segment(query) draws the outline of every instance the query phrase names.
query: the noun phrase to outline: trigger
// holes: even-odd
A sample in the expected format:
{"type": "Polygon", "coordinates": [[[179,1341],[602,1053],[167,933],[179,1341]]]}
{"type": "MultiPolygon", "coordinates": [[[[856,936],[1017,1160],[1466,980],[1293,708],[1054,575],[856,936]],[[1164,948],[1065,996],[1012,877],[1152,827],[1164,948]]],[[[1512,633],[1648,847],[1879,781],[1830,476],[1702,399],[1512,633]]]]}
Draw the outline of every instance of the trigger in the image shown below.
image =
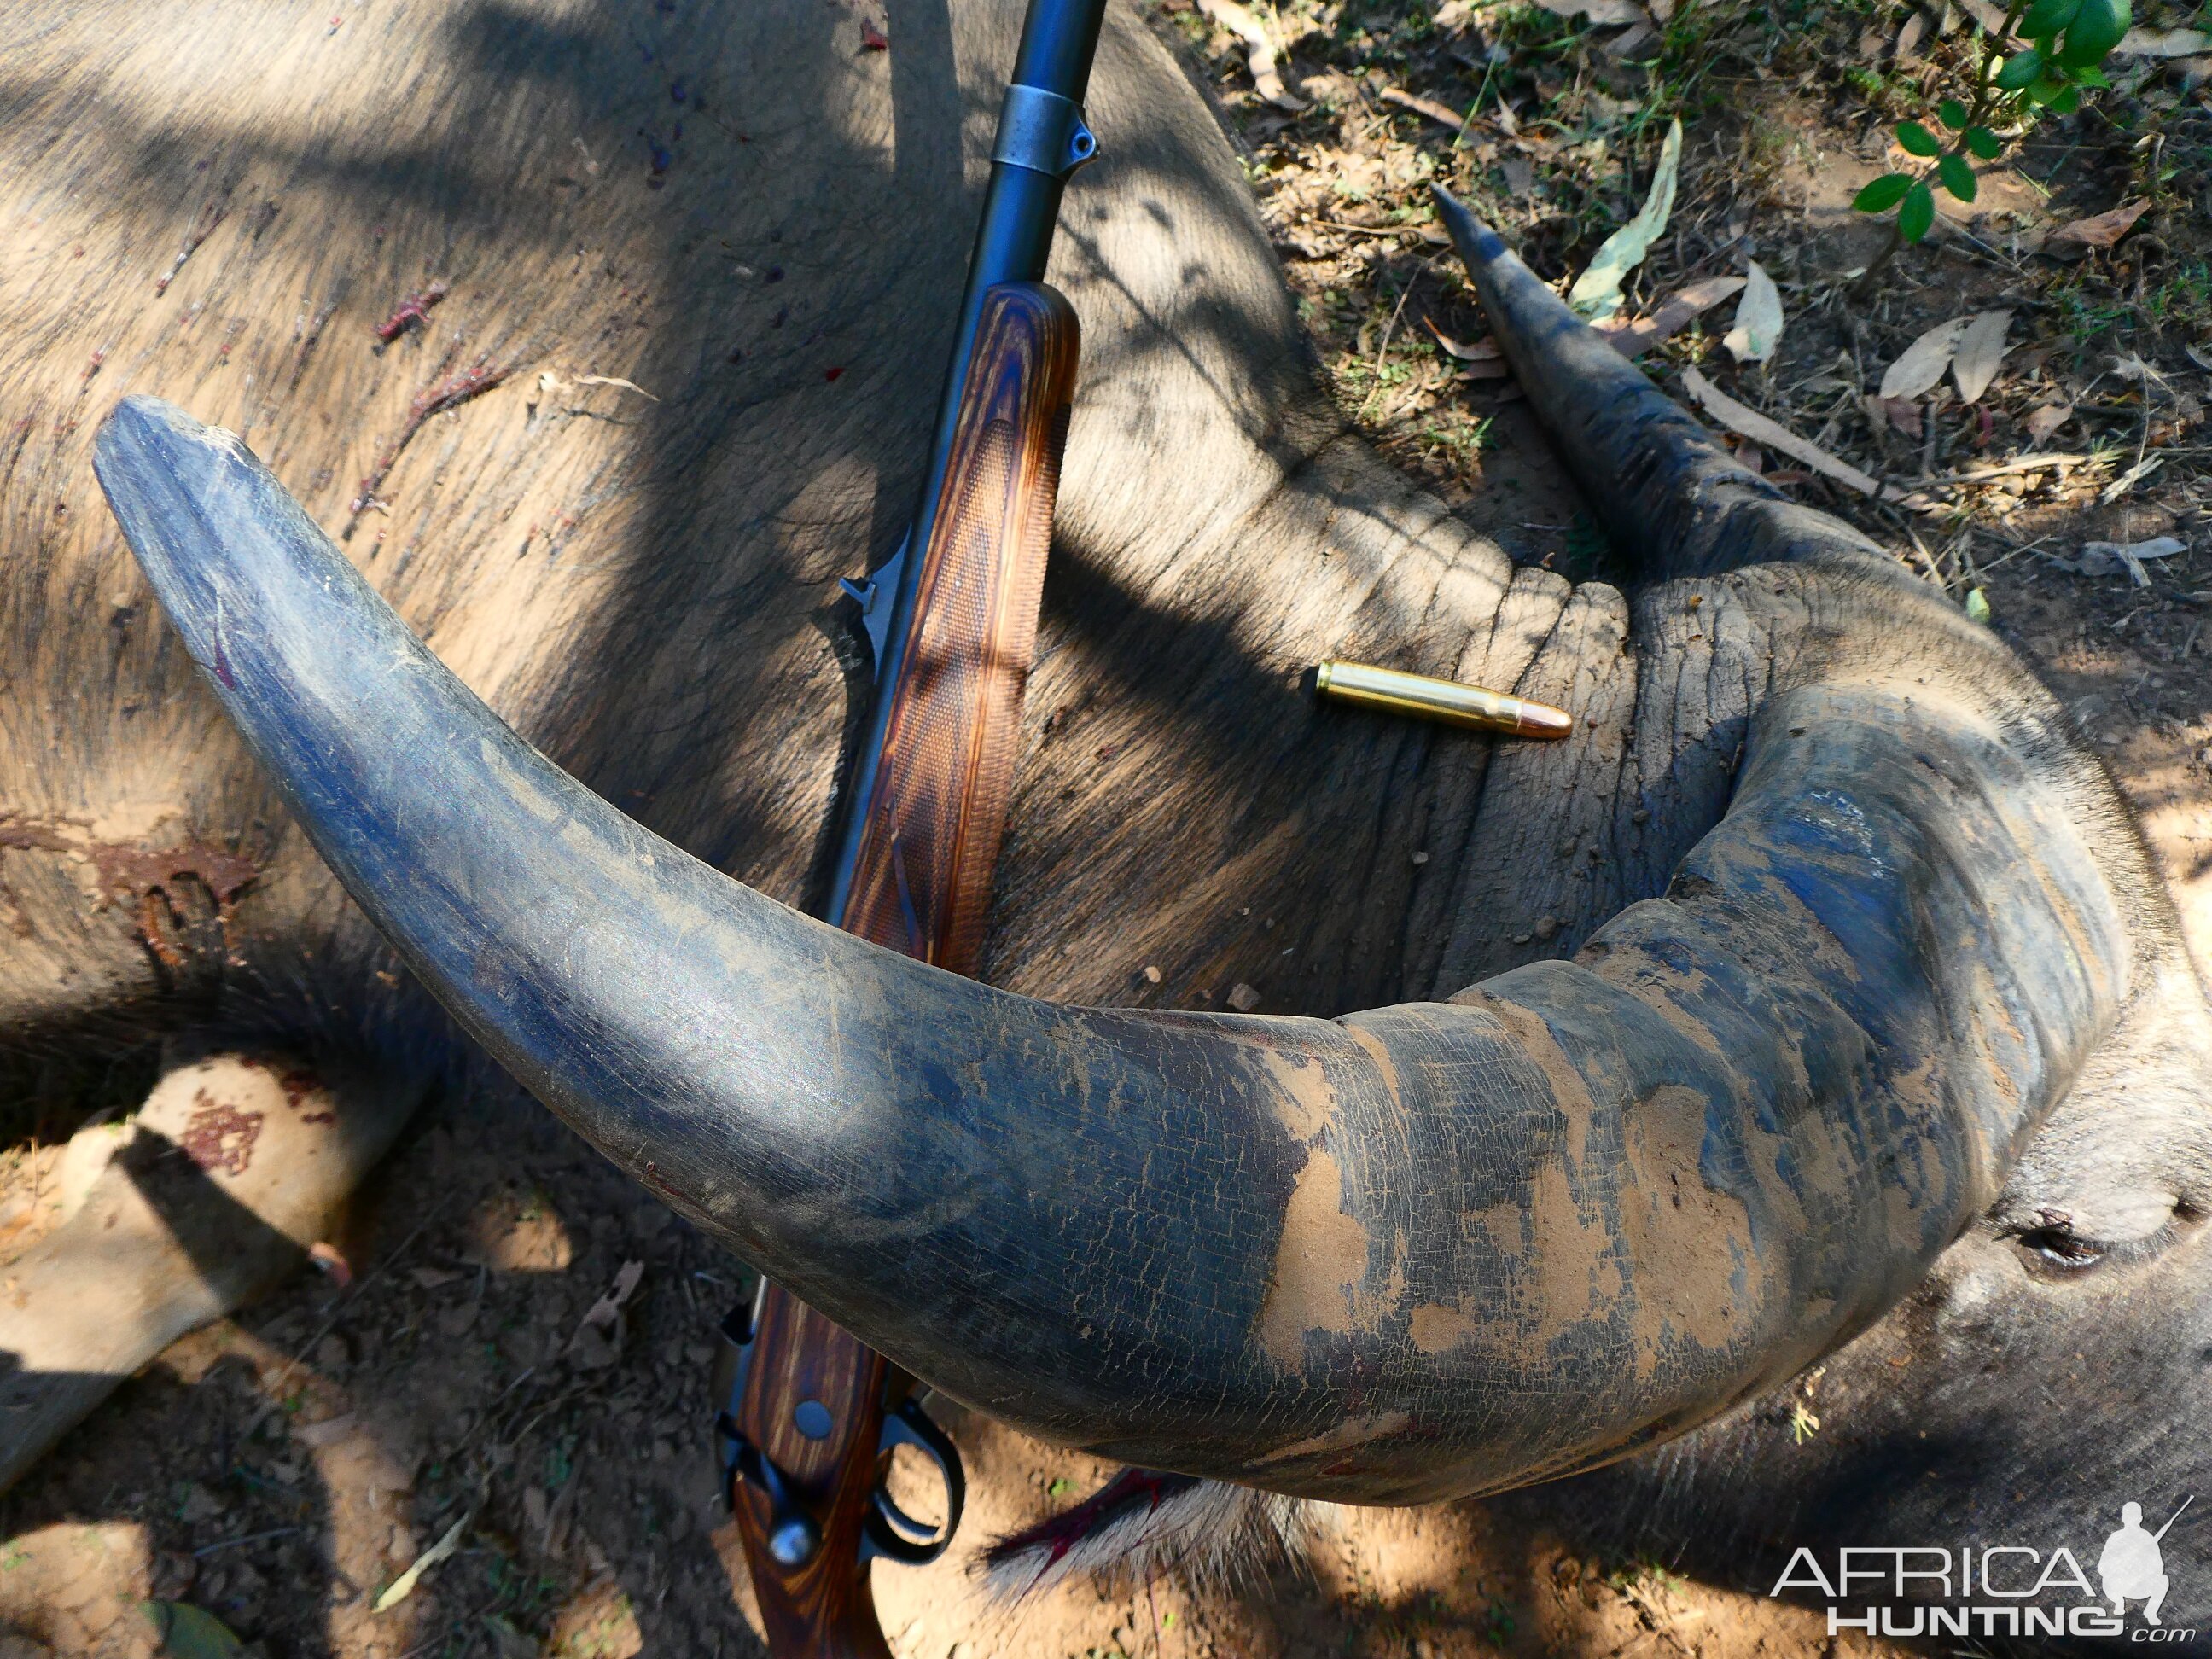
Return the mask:
{"type": "Polygon", "coordinates": [[[909,538],[903,538],[894,554],[863,579],[840,578],[840,589],[861,608],[861,629],[869,641],[876,670],[880,673],[884,661],[890,621],[902,578],[909,538]]]}

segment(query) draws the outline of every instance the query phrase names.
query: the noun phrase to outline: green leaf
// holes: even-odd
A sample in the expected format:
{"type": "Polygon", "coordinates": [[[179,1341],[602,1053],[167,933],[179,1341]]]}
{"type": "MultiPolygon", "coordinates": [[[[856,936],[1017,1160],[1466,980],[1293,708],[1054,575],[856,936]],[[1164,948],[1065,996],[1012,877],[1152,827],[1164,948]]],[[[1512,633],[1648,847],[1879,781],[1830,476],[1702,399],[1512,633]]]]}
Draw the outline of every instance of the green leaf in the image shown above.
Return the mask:
{"type": "Polygon", "coordinates": [[[2031,49],[2014,55],[1997,70],[1994,84],[2005,91],[2018,91],[2028,87],[2044,73],[2045,61],[2042,53],[2031,49]]]}
{"type": "Polygon", "coordinates": [[[1966,130],[1964,140],[1967,149],[1978,159],[1990,161],[1996,159],[2002,149],[2001,141],[1991,130],[1984,126],[1976,126],[1966,130]]]}
{"type": "Polygon", "coordinates": [[[149,1600],[142,1605],[161,1644],[158,1651],[167,1659],[239,1659],[245,1650],[239,1638],[214,1615],[187,1603],[149,1600]]]}
{"type": "Polygon", "coordinates": [[[2107,76],[2098,67],[2089,66],[2075,68],[2071,71],[2070,77],[2076,86],[2081,88],[2109,88],[2112,83],[2107,76]]]}
{"type": "Polygon", "coordinates": [[[1905,194],[1899,210],[1898,223],[1900,233],[1907,242],[1917,244],[1925,237],[1932,228],[1935,214],[1934,196],[1926,184],[1915,181],[1905,194]]]}
{"type": "Polygon", "coordinates": [[[1870,213],[1882,213],[1897,205],[1912,187],[1913,180],[1910,175],[1900,173],[1891,173],[1878,177],[1862,188],[1854,198],[1852,205],[1856,210],[1870,213]]]}
{"type": "Polygon", "coordinates": [[[1931,132],[1919,122],[1908,120],[1899,124],[1895,131],[1899,143],[1911,155],[1924,158],[1936,156],[1942,147],[1931,132]]]}
{"type": "Polygon", "coordinates": [[[1978,185],[1972,169],[1963,156],[1954,154],[1943,155],[1937,164],[1938,174],[1943,187],[1960,201],[1970,203],[1975,199],[1978,185]]]}
{"type": "Polygon", "coordinates": [[[1917,122],[1898,122],[1898,143],[1902,143],[1907,155],[1934,155],[1942,149],[1942,144],[1936,141],[1936,137],[1917,122]]]}
{"type": "Polygon", "coordinates": [[[2081,92],[2075,86],[2069,86],[2048,100],[2046,106],[2051,113],[2063,117],[2075,112],[2081,106],[2081,92]]]}
{"type": "Polygon", "coordinates": [[[2100,63],[2124,37],[2132,21],[2130,0],[2081,0],[2080,9],[2065,31],[2064,43],[2059,56],[2061,63],[2070,67],[2087,67],[2100,63]]]}
{"type": "Polygon", "coordinates": [[[2081,7],[2082,0],[2033,0],[2017,25],[2017,33],[2023,39],[2033,40],[2055,34],[2072,22],[2081,7]]]}
{"type": "Polygon", "coordinates": [[[2029,97],[2037,106],[2050,106],[2063,95],[2075,91],[2070,84],[2058,75],[2051,74],[2041,77],[2029,90],[2029,97]]]}
{"type": "Polygon", "coordinates": [[[1964,128],[1967,124],[1968,111],[1964,104],[1954,99],[1946,99],[1940,103],[1938,108],[1939,118],[1944,126],[1954,131],[1964,128]]]}

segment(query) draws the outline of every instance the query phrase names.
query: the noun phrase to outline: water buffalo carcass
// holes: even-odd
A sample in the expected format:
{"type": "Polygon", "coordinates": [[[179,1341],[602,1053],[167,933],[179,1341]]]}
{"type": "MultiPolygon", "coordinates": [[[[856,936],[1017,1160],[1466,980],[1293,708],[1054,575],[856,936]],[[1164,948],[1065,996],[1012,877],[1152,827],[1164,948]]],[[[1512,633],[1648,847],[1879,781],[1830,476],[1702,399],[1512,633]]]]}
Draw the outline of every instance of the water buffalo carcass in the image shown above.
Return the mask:
{"type": "MultiPolygon", "coordinates": [[[[1628,592],[1526,568],[1389,469],[1331,410],[1232,151],[1168,51],[1127,11],[1110,18],[1089,108],[1108,156],[1072,193],[1055,267],[1088,341],[985,988],[895,959],[802,919],[857,689],[829,591],[894,543],[912,504],[1016,5],[890,5],[882,52],[834,4],[605,9],[479,1],[341,18],[244,6],[48,7],[9,25],[0,497],[4,511],[6,1032],[28,1051],[167,1024],[230,1051],[373,1068],[323,1127],[356,1164],[394,1133],[410,1085],[466,1056],[425,981],[490,1053],[664,1200],[953,1397],[1060,1443],[1277,1493],[1400,1504],[1527,1486],[1675,1443],[1612,1476],[1735,1561],[1782,1545],[2070,1539],[2203,1486],[2212,1308],[2200,1220],[2212,1182],[2206,1005],[2164,893],[2108,780],[2012,653],[1855,533],[1738,471],[1470,222],[1457,229],[1510,360],[1640,580],[1628,592]],[[1569,742],[1519,748],[1316,708],[1301,672],[1334,653],[1515,688],[1576,713],[1569,742]],[[1832,1354],[1815,1455],[1764,1456],[1750,1401],[1832,1354]],[[98,449],[156,583],[141,574],[94,485],[94,427],[126,393],[158,393],[238,439],[125,405],[98,449]],[[235,719],[311,815],[363,828],[322,848],[403,945],[404,965],[308,844],[235,719]],[[1212,1012],[1243,982],[1269,1012],[1212,1012]]],[[[87,1357],[21,1306],[0,1309],[9,1394],[40,1444],[120,1356],[87,1357]]],[[[217,1196],[251,1173],[253,1137],[188,1118],[180,1135],[217,1196]]],[[[190,1251],[215,1300],[247,1288],[246,1254],[190,1251]]],[[[2202,1524],[2166,1540],[2178,1583],[2212,1583],[2202,1524]]],[[[67,1226],[34,1269],[75,1284],[67,1226]]]]}

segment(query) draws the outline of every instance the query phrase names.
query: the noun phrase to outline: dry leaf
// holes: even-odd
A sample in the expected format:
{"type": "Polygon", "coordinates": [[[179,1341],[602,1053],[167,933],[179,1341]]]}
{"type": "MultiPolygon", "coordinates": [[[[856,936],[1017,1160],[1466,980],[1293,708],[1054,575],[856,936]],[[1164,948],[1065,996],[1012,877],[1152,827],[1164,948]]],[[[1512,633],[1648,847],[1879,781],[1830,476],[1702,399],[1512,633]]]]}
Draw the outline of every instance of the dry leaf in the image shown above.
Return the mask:
{"type": "Polygon", "coordinates": [[[1960,6],[1987,34],[2004,38],[2007,16],[2005,9],[1987,0],[1959,0],[1960,6]]]}
{"type": "Polygon", "coordinates": [[[614,1328],[621,1309],[637,1288],[644,1270],[644,1263],[639,1260],[626,1261],[618,1271],[609,1291],[598,1299],[586,1313],[567,1346],[569,1352],[586,1352],[596,1358],[605,1344],[603,1333],[614,1328]]]}
{"type": "Polygon", "coordinates": [[[1875,478],[1795,434],[1776,422],[1723,394],[1693,368],[1684,372],[1684,386],[1707,412],[1734,431],[1864,494],[1895,495],[1895,491],[1884,492],[1875,478]]]}
{"type": "Polygon", "coordinates": [[[2095,576],[2126,574],[2134,587],[2147,587],[2151,584],[2144,562],[2166,558],[2188,551],[2188,543],[2170,536],[2130,543],[2090,542],[2083,545],[2080,557],[2071,567],[2082,574],[2095,576]]]}
{"type": "Polygon", "coordinates": [[[2212,349],[2200,345],[2193,342],[2185,343],[2184,350],[2190,359],[2200,369],[2212,372],[2212,349]]]}
{"type": "Polygon", "coordinates": [[[1682,139],[1681,122],[1671,120],[1644,203],[1632,222],[1610,235],[1568,292],[1569,305],[1587,318],[1610,316],[1620,307],[1622,281],[1644,258],[1652,242],[1663,232],[1670,216],[1675,196],[1682,139]]]}
{"type": "Polygon", "coordinates": [[[550,1525],[550,1504],[547,1493],[542,1486],[532,1484],[524,1489],[522,1503],[527,1536],[535,1540],[540,1548],[550,1525]]]}
{"type": "Polygon", "coordinates": [[[618,1362],[621,1351],[617,1343],[596,1326],[586,1325],[580,1328],[561,1355],[564,1361],[580,1371],[602,1370],[618,1362]]]}
{"type": "Polygon", "coordinates": [[[1764,363],[1771,358],[1784,330],[1784,319],[1780,293],[1769,275],[1756,260],[1749,263],[1745,284],[1732,328],[1723,342],[1739,363],[1764,363]]]}
{"type": "Polygon", "coordinates": [[[1947,322],[1926,331],[1914,340],[1885,373],[1877,394],[1884,401],[1919,397],[1936,386],[1950,364],[1960,341],[1972,319],[1961,317],[1947,322]]]}
{"type": "Polygon", "coordinates": [[[1307,100],[1287,89],[1278,66],[1279,50],[1267,27],[1255,14],[1234,0],[1197,0],[1200,9],[1217,24],[1239,37],[1246,45],[1248,65],[1256,89],[1271,105],[1296,112],[1310,107],[1307,100]]]}
{"type": "Polygon", "coordinates": [[[1923,431],[1922,405],[1912,398],[1882,398],[1878,397],[1869,400],[1879,422],[1908,437],[1919,440],[1923,431]]]}
{"type": "Polygon", "coordinates": [[[556,1559],[565,1553],[570,1537],[571,1524],[580,1490],[580,1483],[574,1471],[554,1498],[550,1507],[544,1554],[556,1559]]]}
{"type": "Polygon", "coordinates": [[[1925,14],[1916,9],[1910,14],[1898,35],[1893,55],[1899,64],[1910,62],[1917,56],[1919,46],[1927,31],[1928,22],[1925,14]]]}
{"type": "Polygon", "coordinates": [[[1463,116],[1437,101],[1395,88],[1385,88],[1380,94],[1382,100],[1406,108],[1456,131],[1462,130],[1467,123],[1463,116]]]}
{"type": "Polygon", "coordinates": [[[2130,557],[2139,560],[2151,560],[2166,558],[2188,551],[2188,543],[2171,535],[2124,544],[2100,541],[2084,543],[2081,551],[2085,559],[2093,556],[2109,558],[2130,557]]]}
{"type": "Polygon", "coordinates": [[[1971,319],[1960,337],[1950,367],[1961,399],[1969,404],[1978,402],[1993,380],[2006,352],[2006,336],[2012,312],[2003,309],[1978,314],[1971,319]]]}
{"type": "Polygon", "coordinates": [[[2195,28],[2154,29],[2140,27],[2130,29],[2113,50],[2114,57],[2140,57],[2160,58],[2185,58],[2212,51],[2212,33],[2195,28]]]}
{"type": "Polygon", "coordinates": [[[2072,416],[2074,405],[2070,403],[2045,405],[2033,410],[2026,417],[2025,425],[2032,443],[2038,446],[2048,441],[2072,416]]]}
{"type": "Polygon", "coordinates": [[[291,1431],[290,1438],[312,1449],[324,1449],[354,1437],[360,1430],[361,1425],[356,1413],[344,1413],[316,1424],[296,1425],[291,1431]]]}
{"type": "Polygon", "coordinates": [[[2149,204],[2147,200],[2121,206],[2101,214],[2069,222],[2051,233],[2048,241],[2071,242],[2094,248],[2109,248],[2114,246],[2148,210],[2149,204]]]}
{"type": "Polygon", "coordinates": [[[380,1615],[405,1601],[415,1590],[422,1575],[429,1569],[456,1553],[460,1537],[474,1513],[465,1513],[429,1549],[424,1552],[373,1604],[372,1612],[380,1615]]]}
{"type": "Polygon", "coordinates": [[[1497,361],[1501,357],[1501,350],[1494,337],[1487,337],[1472,344],[1462,343],[1443,333],[1432,319],[1425,318],[1423,321],[1448,356],[1462,362],[1497,361]]]}
{"type": "Polygon", "coordinates": [[[1556,15],[1570,18],[1586,17],[1590,25],[1602,27],[1648,22],[1648,17],[1643,7],[1630,0],[1535,0],[1541,8],[1556,15]]]}
{"type": "Polygon", "coordinates": [[[1623,355],[1632,359],[1668,338],[1706,311],[1739,293],[1745,287],[1745,279],[1738,277],[1712,277],[1694,283],[1669,296],[1649,315],[1633,322],[1617,317],[1592,325],[1623,355]]]}
{"type": "Polygon", "coordinates": [[[575,377],[574,383],[580,386],[608,385],[628,390],[654,402],[660,401],[658,398],[634,382],[623,378],[595,374],[585,374],[575,377]]]}
{"type": "Polygon", "coordinates": [[[1620,61],[1630,61],[1662,39],[1659,30],[1648,22],[1639,22],[1605,43],[1602,49],[1607,56],[1620,61]]]}
{"type": "Polygon", "coordinates": [[[2125,495],[2136,484],[2162,466],[2166,459],[2162,456],[2154,456],[2138,462],[2112,481],[2100,494],[2100,500],[2104,505],[2111,505],[2125,495]]]}

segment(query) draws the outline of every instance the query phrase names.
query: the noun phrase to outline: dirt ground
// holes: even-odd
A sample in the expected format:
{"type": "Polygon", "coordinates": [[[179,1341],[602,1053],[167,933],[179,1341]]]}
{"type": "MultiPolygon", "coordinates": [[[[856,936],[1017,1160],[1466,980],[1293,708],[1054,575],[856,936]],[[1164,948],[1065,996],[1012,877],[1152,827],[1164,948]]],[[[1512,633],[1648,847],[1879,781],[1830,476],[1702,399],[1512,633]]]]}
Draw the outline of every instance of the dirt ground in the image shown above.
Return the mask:
{"type": "MultiPolygon", "coordinates": [[[[2126,60],[2092,110],[2045,125],[1985,172],[1977,207],[1851,291],[1882,238],[1847,204],[1887,165],[1887,125],[1957,84],[1972,33],[1960,15],[1886,3],[1665,5],[1623,23],[1455,0],[1305,0],[1253,14],[1211,0],[1166,0],[1157,18],[1219,99],[1346,413],[1515,553],[1578,575],[1608,571],[1612,557],[1481,347],[1482,322],[1431,221],[1425,184],[1441,178],[1493,219],[1547,277],[1569,275],[1637,208],[1670,116],[1686,125],[1680,190],[1669,227],[1628,288],[1628,316],[1756,258],[1778,282],[1787,325],[1772,362],[1740,368],[1721,344],[1734,304],[1718,306],[1643,360],[1679,396],[1685,369],[1918,500],[1881,504],[1748,442],[1741,452],[1806,500],[1844,514],[1963,601],[1978,590],[1993,624],[2042,667],[2142,812],[2208,967],[2212,956],[2212,599],[2202,402],[2212,353],[2212,124],[2197,58],[2126,60]],[[1887,404],[1869,395],[1911,341],[1949,318],[2002,307],[2014,313],[2000,373],[1971,406],[1950,384],[1887,404]],[[2081,246],[2061,228],[2138,200],[2148,209],[2115,246],[2081,246]],[[2185,547],[2130,567],[2082,548],[2168,536],[2185,547]],[[1281,53],[1273,100],[1255,82],[1250,26],[1281,53]]],[[[708,1461],[707,1376],[714,1326],[740,1293],[744,1271],[523,1102],[435,1102],[361,1197],[340,1250],[353,1280],[306,1273],[261,1305],[174,1345],[0,1506],[0,1658],[160,1651],[149,1601],[204,1609],[255,1653],[376,1659],[759,1653],[708,1461]],[[371,1609],[411,1563],[448,1536],[455,1546],[387,1613],[371,1609]],[[632,1262],[642,1269],[615,1320],[582,1328],[632,1262]]],[[[1860,1653],[1868,1646],[1749,1588],[1686,1582],[1659,1562],[1595,1559],[1482,1504],[1341,1516],[1299,1558],[1242,1585],[1067,1590],[1000,1610],[977,1601],[965,1553],[1087,1490],[1104,1469],[978,1420],[953,1420],[972,1474],[962,1547],[928,1571],[878,1570],[884,1624],[900,1659],[1030,1656],[1628,1656],[1860,1653]]],[[[0,1261],[50,1225],[59,1149],[87,1080],[58,1079],[41,1142],[0,1152],[0,1261]]],[[[236,1651],[184,1613],[169,1617],[168,1652],[236,1651]]],[[[94,1084],[112,1094],[152,1064],[139,1054],[94,1084]]]]}

